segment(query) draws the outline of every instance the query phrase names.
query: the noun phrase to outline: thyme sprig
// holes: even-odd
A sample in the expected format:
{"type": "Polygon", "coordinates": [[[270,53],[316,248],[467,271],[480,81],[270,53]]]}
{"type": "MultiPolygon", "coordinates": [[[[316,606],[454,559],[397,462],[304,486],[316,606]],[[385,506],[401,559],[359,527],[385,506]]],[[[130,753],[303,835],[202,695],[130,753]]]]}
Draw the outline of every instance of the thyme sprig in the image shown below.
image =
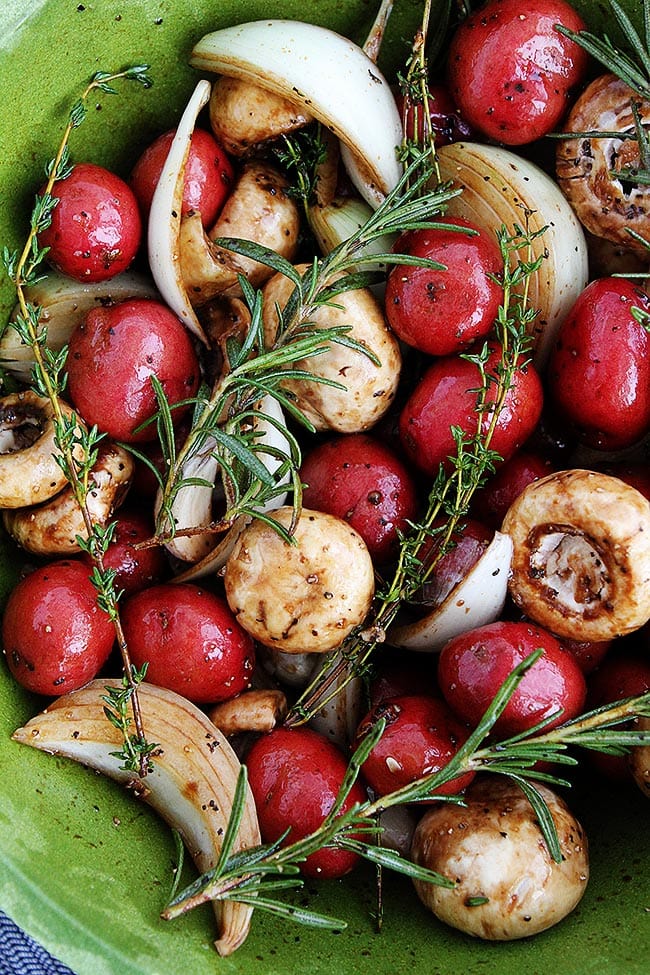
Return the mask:
{"type": "Polygon", "coordinates": [[[489,737],[498,719],[526,672],[535,664],[543,651],[537,650],[521,663],[506,679],[470,737],[442,770],[425,776],[385,796],[343,807],[363,764],[384,731],[384,720],[378,721],[356,749],[335,802],[322,824],[307,836],[288,844],[286,834],[274,842],[231,854],[245,802],[246,768],[242,767],[226,837],[219,862],[173,898],[161,915],[170,920],[210,900],[237,900],[295,921],[341,930],[346,922],[278,901],[273,895],[278,891],[303,887],[299,865],[312,853],[327,846],[353,851],[372,863],[421,881],[453,888],[453,880],[414,863],[375,841],[381,833],[380,815],[388,808],[406,803],[429,801],[434,793],[438,801],[462,803],[462,797],[438,794],[448,782],[467,772],[488,772],[505,775],[517,783],[530,801],[551,856],[558,863],[563,858],[555,825],[535,781],[562,786],[570,784],[557,774],[541,771],[536,767],[541,760],[563,765],[577,763],[567,750],[576,746],[616,754],[650,742],[650,732],[618,727],[633,717],[650,715],[650,693],[596,709],[549,731],[547,725],[557,716],[553,714],[528,731],[494,744],[489,737]]]}
{"type": "MultiPolygon", "coordinates": [[[[403,101],[402,123],[404,136],[399,152],[400,159],[406,165],[418,158],[424,146],[429,150],[437,182],[440,183],[440,174],[436,155],[435,140],[436,134],[431,127],[431,111],[432,97],[429,87],[429,73],[427,55],[428,37],[431,15],[431,0],[425,0],[421,25],[414,37],[411,54],[407,62],[405,73],[398,73],[397,78],[403,101]],[[408,120],[410,115],[415,137],[408,137],[408,120]]],[[[449,2],[447,2],[438,25],[438,32],[446,25],[449,15],[449,2]]]]}
{"type": "Polygon", "coordinates": [[[114,587],[115,573],[105,567],[104,559],[115,526],[104,526],[94,521],[87,501],[93,488],[92,472],[98,456],[98,445],[103,436],[96,428],[86,429],[75,414],[64,409],[62,399],[66,384],[65,364],[68,348],[54,351],[47,347],[47,331],[41,321],[42,309],[28,300],[28,289],[46,276],[43,267],[49,249],[40,245],[39,236],[50,224],[58,200],[55,195],[55,183],[71,173],[69,141],[73,131],[81,125],[87,116],[87,99],[97,90],[111,95],[117,92],[114,83],[120,80],[133,80],[147,88],[151,85],[146,65],[137,65],[115,72],[96,72],[71,110],[55,156],[46,164],[46,185],[36,199],[31,213],[29,231],[22,252],[3,249],[3,264],[16,289],[18,312],[8,326],[15,329],[21,341],[33,351],[32,386],[38,395],[49,400],[54,414],[55,446],[59,452],[55,458],[71,487],[83,519],[86,537],[76,539],[81,549],[89,553],[94,563],[91,579],[97,591],[98,604],[108,615],[113,623],[123,663],[136,734],[125,736],[124,761],[129,768],[146,775],[150,748],[145,739],[137,696],[137,679],[131,665],[118,607],[119,594],[114,587]]]}
{"type": "Polygon", "coordinates": [[[531,233],[525,225],[514,227],[512,233],[502,227],[498,236],[504,270],[500,281],[503,291],[495,328],[496,337],[501,349],[501,356],[493,372],[487,371],[492,346],[486,342],[479,352],[463,356],[476,365],[481,380],[476,392],[477,432],[472,437],[459,428],[452,428],[456,451],[450,459],[451,470],[441,466],[430,490],[425,515],[401,540],[399,555],[391,580],[378,594],[375,611],[352,632],[292,707],[285,722],[289,727],[301,725],[326,704],[354,677],[361,674],[376,647],[382,643],[404,604],[417,602],[417,595],[453,542],[453,537],[467,513],[474,493],[494,470],[499,456],[491,447],[494,432],[516,373],[528,362],[530,348],[529,327],[536,313],[528,301],[529,283],[544,257],[532,258],[534,242],[544,231],[531,233]],[[423,565],[421,553],[426,541],[434,536],[437,540],[432,554],[423,565]],[[442,527],[437,526],[442,515],[442,527]]]}
{"type": "MultiPolygon", "coordinates": [[[[251,323],[243,339],[231,338],[226,345],[226,366],[209,394],[197,400],[191,432],[181,450],[171,450],[171,437],[163,437],[166,477],[160,477],[161,501],[156,533],[158,541],[186,533],[186,527],[175,523],[174,504],[183,490],[194,484],[211,485],[196,474],[203,457],[206,468],[216,458],[224,490],[224,512],[219,520],[201,527],[205,531],[224,531],[240,517],[264,517],[263,510],[270,500],[289,490],[297,519],[300,508],[301,489],[298,473],[300,454],[298,443],[286,426],[277,424],[287,448],[275,447],[273,464],[269,463],[269,447],[260,434],[260,422],[268,417],[258,406],[264,396],[269,396],[299,424],[312,433],[315,429],[284,385],[289,378],[343,387],[337,382],[316,376],[302,365],[303,361],[325,354],[334,342],[374,359],[373,351],[353,338],[348,326],[320,327],[313,321],[317,310],[336,305],[341,294],[378,280],[376,272],[367,270],[380,262],[387,264],[408,263],[440,268],[436,262],[397,253],[363,254],[369,243],[395,231],[424,228],[444,212],[445,204],[459,192],[446,186],[427,189],[432,175],[427,153],[421,153],[408,169],[399,184],[361,228],[327,255],[314,260],[304,273],[275,252],[253,242],[221,237],[216,243],[239,254],[264,263],[287,277],[294,287],[286,306],[278,312],[278,326],[273,342],[265,342],[261,295],[242,277],[240,283],[251,314],[251,323]]],[[[168,410],[159,391],[158,423],[164,423],[168,410]]],[[[274,520],[271,524],[282,533],[282,528],[274,520]]]]}

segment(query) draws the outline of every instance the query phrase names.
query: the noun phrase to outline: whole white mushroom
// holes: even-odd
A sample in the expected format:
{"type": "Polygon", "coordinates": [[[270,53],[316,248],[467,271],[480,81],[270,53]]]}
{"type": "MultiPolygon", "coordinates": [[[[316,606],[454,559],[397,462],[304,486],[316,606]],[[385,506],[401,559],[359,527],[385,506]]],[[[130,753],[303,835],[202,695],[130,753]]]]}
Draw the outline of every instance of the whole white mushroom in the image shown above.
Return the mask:
{"type": "Polygon", "coordinates": [[[536,934],[558,923],[576,907],[585,890],[589,874],[587,841],[582,828],[562,799],[545,786],[537,785],[553,817],[562,853],[561,863],[553,861],[530,803],[517,784],[500,777],[475,780],[465,794],[466,806],[439,804],[425,814],[416,827],[411,852],[414,861],[454,881],[453,889],[415,880],[415,888],[421,900],[440,920],[468,934],[488,940],[513,940],[536,934]]]}
{"type": "MultiPolygon", "coordinates": [[[[289,653],[321,653],[334,649],[367,615],[374,593],[374,570],[367,546],[361,537],[347,522],[328,514],[303,508],[293,535],[293,544],[285,540],[273,527],[261,520],[253,521],[240,535],[226,564],[224,579],[227,600],[239,622],[253,637],[266,646],[289,653]]],[[[292,507],[283,506],[270,516],[289,531],[294,513],[292,507]]]]}

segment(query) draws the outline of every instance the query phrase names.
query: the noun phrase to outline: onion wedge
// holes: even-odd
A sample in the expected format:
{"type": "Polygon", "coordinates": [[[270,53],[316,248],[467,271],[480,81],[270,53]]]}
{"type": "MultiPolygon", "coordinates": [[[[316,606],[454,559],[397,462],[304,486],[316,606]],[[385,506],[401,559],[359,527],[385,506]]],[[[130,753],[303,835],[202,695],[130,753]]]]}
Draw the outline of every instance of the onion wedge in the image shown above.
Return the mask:
{"type": "MultiPolygon", "coordinates": [[[[217,863],[224,833],[227,826],[241,764],[225,737],[203,713],[187,700],[171,691],[147,683],[139,685],[138,694],[146,737],[160,746],[153,758],[154,769],[143,779],[121,768],[121,759],[114,754],[122,745],[121,732],[110,723],[105,715],[103,698],[106,693],[106,680],[94,680],[84,687],[58,698],[45,710],[13,733],[13,740],[52,754],[69,758],[103,773],[128,787],[155,809],[168,824],[180,833],[200,872],[205,872],[217,863]]],[[[244,942],[249,929],[252,907],[232,901],[216,901],[214,907],[220,933],[215,945],[220,955],[229,955],[244,942]]],[[[233,853],[260,844],[260,838],[254,801],[249,790],[233,853]]]]}
{"type": "Polygon", "coordinates": [[[179,123],[156,187],[151,204],[148,227],[148,256],[152,275],[163,299],[191,332],[206,345],[207,339],[190,301],[181,274],[179,241],[185,166],[197,117],[210,98],[211,85],[204,80],[197,84],[179,123]]]}
{"type": "Polygon", "coordinates": [[[392,627],[388,632],[387,641],[390,645],[418,651],[431,652],[439,651],[448,640],[459,634],[498,619],[503,609],[507,593],[508,578],[513,549],[512,539],[506,534],[496,531],[494,538],[481,557],[464,579],[451,591],[444,601],[424,617],[414,622],[392,627]]]}
{"type": "MultiPolygon", "coordinates": [[[[448,214],[467,218],[491,233],[495,233],[503,226],[512,234],[515,224],[524,227],[527,220],[530,232],[545,231],[535,242],[533,258],[545,255],[540,267],[530,278],[529,301],[532,308],[539,309],[531,328],[534,346],[534,363],[540,370],[546,364],[557,330],[588,281],[587,246],[582,228],[573,210],[555,182],[536,165],[498,146],[459,142],[440,148],[438,155],[441,178],[462,187],[463,192],[448,202],[448,214]]],[[[529,255],[521,254],[522,259],[529,260],[529,255]]]]}
{"type": "Polygon", "coordinates": [[[305,107],[341,140],[344,158],[351,180],[365,200],[376,208],[399,181],[402,170],[395,151],[402,139],[401,121],[390,86],[377,67],[358,45],[325,27],[294,21],[267,19],[225,28],[205,35],[193,48],[189,62],[195,68],[245,80],[277,93],[305,107]]]}

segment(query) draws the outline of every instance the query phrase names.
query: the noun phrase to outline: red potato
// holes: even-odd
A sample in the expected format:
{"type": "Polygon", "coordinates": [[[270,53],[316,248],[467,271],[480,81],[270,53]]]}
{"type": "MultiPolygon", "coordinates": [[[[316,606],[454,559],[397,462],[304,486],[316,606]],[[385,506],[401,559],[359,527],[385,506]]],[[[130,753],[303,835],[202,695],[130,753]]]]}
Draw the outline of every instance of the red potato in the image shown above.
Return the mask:
{"type": "MultiPolygon", "coordinates": [[[[289,829],[289,833],[282,845],[291,844],[318,829],[333,805],[347,770],[347,759],[332,742],[309,728],[285,729],[279,728],[259,738],[250,749],[246,758],[249,782],[256,804],[262,839],[266,842],[275,842],[289,829]]],[[[308,857],[301,866],[302,873],[309,877],[327,879],[338,878],[350,872],[358,862],[357,854],[325,846],[308,857]]],[[[343,805],[343,813],[355,803],[365,801],[365,792],[357,781],[343,805]]]]}
{"type": "Polygon", "coordinates": [[[555,129],[568,109],[571,90],[585,75],[589,57],[581,47],[554,29],[558,23],[576,32],[585,27],[582,19],[566,0],[491,0],[462,21],[452,39],[449,51],[447,76],[450,93],[467,122],[488,138],[510,145],[521,145],[538,139],[555,129]]]}
{"type": "Polygon", "coordinates": [[[612,645],[613,640],[591,641],[580,641],[576,639],[562,638],[561,643],[565,650],[571,653],[582,671],[586,675],[590,674],[600,665],[607,655],[612,645]]]}
{"type": "Polygon", "coordinates": [[[50,226],[39,234],[40,245],[49,249],[48,260],[55,268],[80,281],[94,282],[108,280],[125,270],[132,262],[140,247],[142,232],[141,220],[137,201],[131,189],[121,178],[100,166],[90,163],[78,163],[66,178],[55,182],[52,193],[58,202],[54,209],[50,226]]]}
{"type": "Polygon", "coordinates": [[[548,383],[550,399],[556,410],[576,431],[582,442],[597,449],[615,450],[632,445],[650,431],[650,333],[632,314],[635,307],[646,313],[650,312],[650,297],[633,281],[615,278],[602,278],[591,282],[578,298],[559,331],[548,366],[548,383]]]}
{"type": "Polygon", "coordinates": [[[31,692],[46,695],[60,695],[80,687],[95,677],[109,656],[115,639],[114,625],[97,603],[97,591],[90,581],[87,564],[81,560],[61,560],[29,573],[13,590],[4,611],[2,626],[2,643],[9,668],[17,681],[31,692]]]}
{"type": "MultiPolygon", "coordinates": [[[[150,518],[142,510],[121,508],[115,517],[115,529],[112,540],[103,558],[105,568],[115,571],[115,590],[127,596],[160,581],[165,574],[167,565],[162,548],[156,545],[145,548],[137,548],[138,543],[144,542],[153,535],[154,529],[150,518]]],[[[85,553],[82,557],[92,567],[92,560],[85,553]]]]}
{"type": "Polygon", "coordinates": [[[450,95],[447,87],[443,84],[429,85],[429,123],[425,125],[423,104],[410,102],[405,109],[405,97],[401,93],[396,98],[407,139],[417,140],[419,145],[426,145],[429,131],[433,133],[436,147],[449,144],[456,141],[471,139],[474,134],[471,126],[465,121],[450,95]]]}
{"type": "Polygon", "coordinates": [[[504,517],[511,504],[521,493],[527,485],[551,473],[554,468],[552,462],[537,452],[525,448],[517,452],[490,477],[483,488],[476,492],[472,501],[472,509],[476,517],[498,529],[501,525],[504,517]]]}
{"type": "Polygon", "coordinates": [[[150,682],[177,692],[195,703],[213,703],[231,698],[248,687],[254,666],[254,645],[252,639],[238,624],[224,599],[193,584],[162,583],[137,593],[125,601],[122,611],[122,621],[132,660],[136,668],[148,663],[147,678],[150,682]]]}
{"type": "Polygon", "coordinates": [[[476,726],[503,682],[516,666],[541,647],[543,654],[526,673],[494,726],[495,734],[502,737],[520,733],[558,712],[548,727],[553,727],[578,715],[584,704],[586,693],[585,679],[574,657],[563,648],[557,639],[542,628],[520,622],[495,622],[472,630],[450,640],[442,649],[439,660],[438,678],[442,694],[455,714],[462,720],[476,726]]]}
{"type": "MultiPolygon", "coordinates": [[[[441,464],[449,470],[449,456],[457,454],[452,427],[459,427],[469,436],[475,435],[478,425],[476,390],[481,388],[480,367],[460,356],[450,356],[436,360],[425,373],[402,409],[399,424],[401,442],[407,455],[417,467],[430,476],[435,476],[441,464]]],[[[528,364],[517,371],[497,422],[491,446],[504,460],[508,460],[533,432],[541,415],[543,398],[542,384],[538,374],[532,365],[528,364]]],[[[501,358],[501,349],[497,343],[492,343],[491,351],[485,367],[487,373],[493,374],[501,358]]],[[[493,383],[488,390],[486,398],[488,404],[494,403],[495,387],[493,383]]],[[[490,419],[488,410],[483,418],[482,430],[487,431],[490,419]]]]}
{"type": "MultiPolygon", "coordinates": [[[[189,152],[185,168],[182,210],[183,216],[191,211],[200,212],[202,225],[207,229],[212,226],[232,188],[234,177],[233,167],[225,151],[213,136],[204,129],[196,128],[192,134],[189,152]]],[[[129,183],[138,201],[143,218],[148,218],[152,198],[176,131],[172,130],[161,135],[145,149],[133,168],[129,183]]]]}
{"type": "Polygon", "coordinates": [[[71,335],[67,362],[69,394],[72,402],[89,425],[95,424],[115,440],[133,442],[152,440],[157,436],[155,423],[151,423],[137,433],[137,428],[156,413],[157,405],[151,379],[154,374],[158,378],[171,405],[192,396],[198,388],[200,377],[199,362],[190,335],[173,313],[159,301],[136,299],[90,310],[84,322],[71,335]]]}
{"type": "Polygon", "coordinates": [[[460,229],[446,229],[444,225],[405,233],[395,245],[396,252],[436,261],[445,266],[441,271],[421,266],[394,265],[388,276],[385,299],[386,314],[389,324],[397,336],[408,344],[430,355],[442,356],[461,351],[491,331],[502,297],[502,289],[495,277],[503,270],[503,262],[496,238],[464,218],[456,217],[446,222],[460,229]]]}
{"type": "Polygon", "coordinates": [[[300,469],[300,476],[304,483],[303,502],[307,507],[333,515],[347,522],[361,535],[374,561],[381,563],[396,554],[399,541],[398,532],[404,532],[408,529],[407,521],[415,519],[418,506],[415,484],[409,471],[392,450],[370,435],[362,434],[352,434],[327,441],[315,447],[306,457],[300,469]]]}
{"type": "MultiPolygon", "coordinates": [[[[381,717],[386,721],[385,731],[362,766],[362,774],[375,793],[381,796],[395,791],[426,775],[442,771],[467,738],[469,732],[454,715],[443,700],[420,693],[389,698],[380,703],[361,721],[356,735],[359,744],[381,717]]],[[[452,795],[465,789],[473,779],[473,773],[466,773],[452,779],[434,792],[438,795],[452,795]]]]}

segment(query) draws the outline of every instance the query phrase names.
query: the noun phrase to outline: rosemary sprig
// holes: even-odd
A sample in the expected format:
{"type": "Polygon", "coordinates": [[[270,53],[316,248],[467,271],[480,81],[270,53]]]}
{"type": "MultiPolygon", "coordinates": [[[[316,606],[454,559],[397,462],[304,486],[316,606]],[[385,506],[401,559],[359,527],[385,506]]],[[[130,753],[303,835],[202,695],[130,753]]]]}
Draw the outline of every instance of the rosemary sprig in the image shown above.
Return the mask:
{"type": "MultiPolygon", "coordinates": [[[[300,864],[312,853],[328,845],[351,850],[373,863],[421,881],[452,887],[454,881],[413,863],[372,839],[382,829],[376,820],[384,810],[405,803],[428,801],[435,792],[438,802],[462,802],[462,797],[437,794],[447,782],[469,771],[505,774],[520,786],[531,803],[550,854],[558,863],[562,856],[555,826],[541,795],[531,779],[562,785],[569,784],[555,774],[538,772],[534,766],[541,760],[564,764],[576,762],[565,753],[574,745],[611,753],[650,743],[650,732],[618,728],[635,716],[650,715],[650,693],[606,706],[547,731],[550,718],[526,732],[498,744],[488,741],[491,731],[526,672],[536,663],[542,651],[535,651],[508,676],[468,740],[441,771],[429,774],[386,796],[357,803],[344,812],[342,807],[363,763],[384,731],[381,719],[355,751],[336,802],[322,824],[311,834],[285,846],[286,835],[275,842],[230,855],[231,844],[214,869],[205,873],[172,899],[161,916],[170,920],[209,900],[240,900],[285,918],[340,929],[345,922],[302,911],[296,917],[294,906],[257,894],[301,887],[300,864]]],[[[243,809],[246,770],[243,766],[228,833],[234,839],[243,809]]]]}
{"type": "Polygon", "coordinates": [[[587,30],[573,31],[559,24],[555,25],[556,30],[579,45],[644,99],[650,99],[650,0],[643,0],[643,38],[638,32],[627,14],[616,0],[609,0],[609,4],[618,25],[629,47],[628,52],[615,45],[608,35],[598,36],[587,30]]]}
{"type": "Polygon", "coordinates": [[[543,231],[531,234],[526,227],[517,226],[511,234],[503,227],[498,235],[504,269],[502,279],[503,295],[495,327],[496,336],[501,348],[501,358],[493,374],[486,371],[491,348],[487,342],[478,353],[464,356],[477,366],[481,381],[476,391],[477,433],[469,437],[459,428],[453,430],[456,448],[450,472],[441,467],[431,489],[424,516],[401,541],[400,551],[392,579],[378,596],[377,605],[370,618],[354,630],[335,653],[331,654],[329,662],[293,705],[285,722],[289,727],[303,724],[334,697],[349,680],[362,673],[374,649],[385,640],[386,633],[405,603],[417,601],[417,594],[451,544],[455,532],[466,515],[474,493],[494,470],[499,457],[490,447],[498,420],[517,371],[528,362],[530,343],[527,329],[536,314],[527,301],[530,276],[538,269],[543,258],[531,259],[533,243],[543,231]],[[426,539],[437,535],[435,551],[424,566],[420,554],[426,539]],[[443,527],[434,527],[442,515],[443,527]]]}
{"type": "Polygon", "coordinates": [[[47,333],[41,322],[41,309],[28,300],[27,289],[45,276],[42,267],[48,251],[39,245],[39,234],[49,226],[58,201],[54,193],[56,182],[71,172],[69,141],[73,131],[83,123],[87,114],[86,103],[92,92],[117,93],[113,83],[122,79],[135,81],[146,87],[151,85],[146,65],[137,65],[115,72],[96,72],[72,108],[55,156],[46,166],[46,185],[35,200],[26,241],[21,252],[3,250],[3,264],[16,289],[18,312],[10,324],[33,353],[32,385],[37,394],[50,401],[54,415],[56,459],[63,471],[81,511],[87,538],[76,538],[80,547],[92,557],[94,564],[91,580],[96,587],[98,603],[113,621],[123,662],[135,727],[135,735],[125,735],[124,759],[129,768],[146,775],[150,748],[145,739],[137,696],[137,680],[131,665],[118,609],[119,594],[114,588],[114,573],[104,567],[104,557],[115,527],[94,523],[88,504],[89,494],[93,488],[92,473],[102,436],[95,427],[86,430],[75,415],[63,410],[62,399],[66,384],[65,364],[67,348],[55,353],[46,346],[47,333]]]}

